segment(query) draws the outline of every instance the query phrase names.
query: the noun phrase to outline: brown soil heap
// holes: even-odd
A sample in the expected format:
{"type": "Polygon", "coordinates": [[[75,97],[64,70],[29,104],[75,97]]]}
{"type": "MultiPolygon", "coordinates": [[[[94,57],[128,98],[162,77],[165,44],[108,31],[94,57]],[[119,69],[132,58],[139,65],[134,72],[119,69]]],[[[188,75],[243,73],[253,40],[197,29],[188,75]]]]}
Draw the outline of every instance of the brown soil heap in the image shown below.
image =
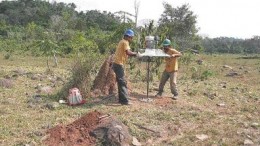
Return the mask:
{"type": "MultiPolygon", "coordinates": [[[[111,66],[112,66],[113,55],[110,55],[104,62],[101,67],[94,81],[91,94],[92,97],[102,96],[106,96],[110,95],[118,93],[117,92],[117,87],[116,76],[111,66]]],[[[129,91],[130,92],[132,88],[131,85],[130,81],[128,79],[127,74],[126,77],[127,87],[129,91]]]]}
{"type": "Polygon", "coordinates": [[[97,94],[109,95],[112,94],[116,93],[116,77],[114,72],[111,66],[113,55],[110,55],[104,62],[99,71],[97,76],[96,77],[94,81],[93,87],[93,91],[97,94]]]}
{"type": "Polygon", "coordinates": [[[128,129],[125,125],[114,117],[108,114],[102,114],[99,112],[95,111],[87,114],[72,123],[65,126],[61,125],[55,126],[57,127],[52,128],[47,131],[47,139],[43,143],[49,146],[94,146],[98,143],[104,145],[112,145],[116,146],[125,145],[129,145],[132,141],[132,136],[129,134],[128,129]]]}
{"type": "Polygon", "coordinates": [[[87,114],[79,119],[70,124],[65,126],[63,125],[59,125],[55,127],[48,130],[47,132],[49,136],[45,141],[44,143],[49,146],[62,146],[60,145],[69,146],[79,146],[84,145],[88,146],[95,145],[96,140],[94,139],[96,138],[89,136],[89,132],[96,128],[96,127],[99,123],[99,119],[97,118],[101,116],[101,113],[95,111],[87,114]]]}

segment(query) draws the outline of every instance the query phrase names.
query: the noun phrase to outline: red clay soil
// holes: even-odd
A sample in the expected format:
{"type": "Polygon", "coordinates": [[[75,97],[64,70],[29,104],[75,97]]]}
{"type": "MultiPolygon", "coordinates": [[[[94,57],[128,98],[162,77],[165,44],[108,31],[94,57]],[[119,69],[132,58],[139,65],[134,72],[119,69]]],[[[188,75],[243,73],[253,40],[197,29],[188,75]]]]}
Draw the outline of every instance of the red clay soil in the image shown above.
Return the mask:
{"type": "Polygon", "coordinates": [[[95,138],[89,135],[90,131],[91,131],[96,128],[99,123],[99,118],[102,114],[96,111],[87,114],[70,124],[63,126],[65,125],[59,125],[55,127],[50,129],[47,131],[48,137],[43,143],[49,146],[94,146],[96,142],[95,138]]]}

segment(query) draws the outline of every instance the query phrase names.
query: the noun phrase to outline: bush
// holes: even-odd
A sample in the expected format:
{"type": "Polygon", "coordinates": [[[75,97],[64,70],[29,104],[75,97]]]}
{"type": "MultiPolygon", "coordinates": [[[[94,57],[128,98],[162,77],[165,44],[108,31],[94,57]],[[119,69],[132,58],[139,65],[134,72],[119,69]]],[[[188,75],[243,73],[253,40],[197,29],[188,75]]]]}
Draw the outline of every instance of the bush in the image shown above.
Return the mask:
{"type": "Polygon", "coordinates": [[[89,96],[91,89],[92,84],[92,80],[91,76],[96,65],[95,64],[99,63],[100,58],[95,54],[93,54],[89,53],[88,55],[81,59],[78,59],[74,62],[76,63],[72,65],[71,72],[72,73],[71,78],[67,84],[61,89],[57,96],[60,97],[66,98],[68,96],[69,90],[70,89],[75,87],[79,89],[83,97],[89,96]]]}
{"type": "Polygon", "coordinates": [[[12,54],[8,53],[4,55],[4,59],[8,60],[9,58],[10,60],[11,55],[12,54]]]}

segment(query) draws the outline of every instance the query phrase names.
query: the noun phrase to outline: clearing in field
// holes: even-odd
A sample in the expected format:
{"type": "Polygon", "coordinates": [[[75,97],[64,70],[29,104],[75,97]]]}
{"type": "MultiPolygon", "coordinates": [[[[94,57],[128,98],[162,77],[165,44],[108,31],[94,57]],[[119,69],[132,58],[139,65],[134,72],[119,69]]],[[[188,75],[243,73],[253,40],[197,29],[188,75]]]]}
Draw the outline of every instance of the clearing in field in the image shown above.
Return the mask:
{"type": "Polygon", "coordinates": [[[117,104],[116,86],[109,68],[106,58],[97,63],[96,71],[92,73],[89,82],[92,86],[90,94],[84,94],[84,98],[87,102],[83,105],[77,106],[69,106],[65,104],[60,104],[58,101],[67,97],[59,97],[55,96],[71,79],[70,63],[72,66],[72,60],[65,58],[60,59],[59,66],[52,69],[51,73],[46,73],[45,61],[41,58],[26,57],[16,56],[12,59],[6,60],[1,57],[0,80],[0,111],[1,115],[0,124],[0,145],[69,145],[101,145],[105,142],[94,138],[98,136],[96,129],[104,122],[113,119],[123,124],[115,127],[122,127],[126,126],[127,131],[133,140],[129,143],[133,145],[214,145],[260,145],[260,62],[259,58],[253,58],[236,55],[199,55],[193,55],[189,64],[181,63],[178,78],[178,87],[180,94],[179,100],[172,100],[168,82],[162,97],[158,98],[154,97],[157,91],[160,77],[163,67],[160,67],[158,75],[153,72],[149,90],[149,99],[141,100],[146,98],[146,71],[145,64],[136,60],[134,62],[137,66],[133,69],[127,68],[127,76],[130,87],[130,93],[131,99],[134,104],[129,106],[124,106],[117,104]],[[108,115],[100,122],[104,115],[108,115]]]}

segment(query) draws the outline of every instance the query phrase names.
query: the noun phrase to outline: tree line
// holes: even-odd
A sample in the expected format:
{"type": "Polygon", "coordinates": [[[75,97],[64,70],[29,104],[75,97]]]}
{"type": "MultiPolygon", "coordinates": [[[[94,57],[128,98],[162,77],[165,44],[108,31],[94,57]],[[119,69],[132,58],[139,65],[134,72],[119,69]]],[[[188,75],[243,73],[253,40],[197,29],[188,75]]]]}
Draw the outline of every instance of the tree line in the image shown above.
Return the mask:
{"type": "Polygon", "coordinates": [[[15,52],[22,53],[29,53],[33,55],[44,55],[49,56],[54,54],[67,55],[98,53],[102,54],[113,51],[117,43],[122,37],[123,32],[127,28],[134,28],[136,35],[132,48],[136,49],[144,47],[144,38],[148,35],[158,36],[158,47],[165,38],[172,39],[174,47],[182,51],[191,50],[203,51],[211,53],[260,53],[260,40],[258,36],[246,40],[230,38],[202,38],[197,34],[199,29],[196,27],[197,17],[190,9],[190,5],[186,4],[181,6],[175,7],[167,3],[163,3],[164,10],[157,24],[151,20],[147,23],[141,26],[135,26],[139,8],[137,4],[135,8],[136,13],[132,14],[122,11],[115,13],[104,11],[94,10],[82,11],[78,12],[74,3],[67,4],[62,2],[58,3],[39,0],[23,0],[9,1],[5,0],[0,3],[0,51],[4,52],[9,55],[15,52]]]}
{"type": "Polygon", "coordinates": [[[240,53],[247,54],[259,54],[260,52],[260,36],[255,36],[249,39],[240,39],[224,37],[212,38],[206,38],[202,39],[202,44],[205,49],[205,52],[210,53],[229,53],[236,54],[240,53]]]}

